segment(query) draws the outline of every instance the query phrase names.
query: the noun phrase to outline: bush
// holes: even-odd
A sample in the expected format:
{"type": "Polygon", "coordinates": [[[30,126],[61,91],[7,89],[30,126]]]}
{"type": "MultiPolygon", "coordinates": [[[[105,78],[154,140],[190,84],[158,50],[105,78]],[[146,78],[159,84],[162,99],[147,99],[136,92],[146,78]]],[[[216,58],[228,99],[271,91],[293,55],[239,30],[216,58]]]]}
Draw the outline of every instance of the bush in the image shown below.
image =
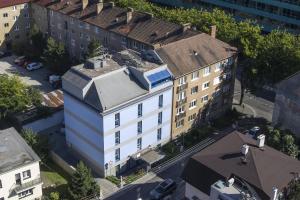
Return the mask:
{"type": "Polygon", "coordinates": [[[121,182],[121,181],[118,177],[114,176],[107,176],[106,179],[118,186],[120,186],[121,182]]]}

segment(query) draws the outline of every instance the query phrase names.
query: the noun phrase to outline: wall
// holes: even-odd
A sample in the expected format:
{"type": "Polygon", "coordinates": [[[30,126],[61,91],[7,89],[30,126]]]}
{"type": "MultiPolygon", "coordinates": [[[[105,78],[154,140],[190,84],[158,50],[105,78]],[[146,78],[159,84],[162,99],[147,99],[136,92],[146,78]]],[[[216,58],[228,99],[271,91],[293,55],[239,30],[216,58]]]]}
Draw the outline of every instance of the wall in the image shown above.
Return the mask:
{"type": "Polygon", "coordinates": [[[54,126],[58,125],[62,123],[64,119],[64,111],[62,110],[56,112],[50,116],[46,118],[42,118],[40,119],[24,125],[23,124],[22,128],[27,129],[31,129],[35,132],[40,132],[54,126]]]}
{"type": "Polygon", "coordinates": [[[38,5],[34,3],[31,3],[32,22],[42,33],[47,34],[48,32],[48,13],[46,8],[38,5]]]}
{"type": "MultiPolygon", "coordinates": [[[[40,174],[39,161],[34,163],[22,166],[21,168],[15,169],[6,173],[2,174],[0,174],[0,179],[2,182],[2,187],[4,187],[0,189],[0,198],[4,197],[5,200],[8,199],[10,200],[19,199],[18,196],[14,196],[10,198],[8,198],[10,193],[8,192],[15,187],[15,174],[19,173],[21,174],[21,178],[22,184],[25,183],[35,180],[40,178],[40,174]],[[31,170],[31,178],[24,180],[21,173],[27,170],[31,170]]],[[[27,200],[31,200],[37,198],[41,198],[42,194],[42,184],[37,184],[39,185],[34,186],[33,195],[31,195],[27,197],[21,199],[27,200]]],[[[33,187],[29,187],[28,189],[32,188],[33,187]]]]}
{"type": "Polygon", "coordinates": [[[53,161],[54,162],[59,166],[65,171],[69,174],[71,175],[77,170],[72,166],[70,165],[66,162],[58,155],[53,151],[50,151],[50,156],[53,161]]]}
{"type": "Polygon", "coordinates": [[[192,197],[196,197],[201,200],[208,200],[210,199],[208,195],[202,192],[198,189],[188,183],[186,183],[185,188],[185,197],[190,200],[191,200],[195,199],[192,197]]]}

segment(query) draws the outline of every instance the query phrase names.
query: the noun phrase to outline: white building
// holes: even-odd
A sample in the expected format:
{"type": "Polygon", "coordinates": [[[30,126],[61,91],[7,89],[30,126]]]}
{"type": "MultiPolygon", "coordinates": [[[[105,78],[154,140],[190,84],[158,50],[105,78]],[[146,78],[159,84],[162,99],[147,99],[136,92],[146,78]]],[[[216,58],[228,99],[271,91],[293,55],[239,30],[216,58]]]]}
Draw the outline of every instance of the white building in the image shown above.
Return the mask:
{"type": "Polygon", "coordinates": [[[40,177],[39,158],[27,144],[14,128],[10,128],[8,129],[0,131],[0,200],[15,200],[19,199],[28,200],[32,200],[41,199],[42,195],[42,182],[40,177]]]}
{"type": "Polygon", "coordinates": [[[63,77],[63,81],[66,134],[66,140],[69,146],[78,153],[95,170],[100,174],[104,176],[117,174],[135,165],[134,159],[138,157],[144,152],[170,141],[170,137],[172,96],[172,77],[166,65],[159,65],[152,63],[142,61],[138,54],[126,51],[117,55],[113,55],[111,59],[97,57],[89,60],[85,63],[71,68],[63,77]]]}

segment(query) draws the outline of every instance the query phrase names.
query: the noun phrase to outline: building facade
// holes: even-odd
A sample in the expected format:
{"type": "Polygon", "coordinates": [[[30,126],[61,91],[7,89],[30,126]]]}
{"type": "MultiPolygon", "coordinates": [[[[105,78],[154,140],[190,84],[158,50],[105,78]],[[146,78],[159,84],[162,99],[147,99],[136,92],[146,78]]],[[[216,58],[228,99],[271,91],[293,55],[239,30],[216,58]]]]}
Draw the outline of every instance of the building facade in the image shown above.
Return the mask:
{"type": "Polygon", "coordinates": [[[300,125],[299,127],[300,121],[300,97],[299,93],[300,83],[299,85],[300,77],[300,73],[298,72],[292,76],[282,81],[277,85],[275,101],[272,119],[272,122],[274,126],[279,126],[283,129],[288,129],[294,133],[297,137],[300,137],[300,125]],[[288,90],[286,89],[289,88],[288,90]]]}
{"type": "Polygon", "coordinates": [[[42,199],[42,180],[41,182],[39,163],[40,159],[38,157],[26,143],[24,140],[14,128],[10,128],[5,130],[0,131],[0,158],[1,156],[0,165],[0,200],[17,200],[19,199],[30,200],[42,199]]]}
{"type": "MultiPolygon", "coordinates": [[[[94,69],[87,69],[88,64],[73,67],[64,75],[63,80],[66,134],[66,138],[68,145],[78,153],[93,168],[102,176],[117,175],[122,172],[135,166],[137,161],[142,154],[154,148],[161,146],[170,140],[171,124],[172,94],[172,79],[171,74],[166,66],[147,63],[141,63],[136,60],[127,59],[126,66],[120,65],[114,61],[118,57],[113,55],[112,60],[103,60],[106,64],[100,68],[94,69]]],[[[98,61],[93,60],[93,66],[98,61]]]]}
{"type": "Polygon", "coordinates": [[[30,23],[31,17],[29,0],[20,0],[18,1],[1,1],[0,4],[0,50],[9,49],[11,50],[13,47],[13,45],[17,45],[26,42],[28,38],[30,30],[30,23]]]}
{"type": "Polygon", "coordinates": [[[269,32],[274,29],[285,29],[293,33],[300,34],[300,2],[297,0],[264,0],[260,1],[254,0],[150,0],[153,2],[162,4],[170,6],[180,7],[191,8],[195,7],[200,9],[203,8],[207,9],[220,8],[228,12],[233,14],[237,20],[250,19],[255,21],[262,26],[265,31],[269,32]]]}

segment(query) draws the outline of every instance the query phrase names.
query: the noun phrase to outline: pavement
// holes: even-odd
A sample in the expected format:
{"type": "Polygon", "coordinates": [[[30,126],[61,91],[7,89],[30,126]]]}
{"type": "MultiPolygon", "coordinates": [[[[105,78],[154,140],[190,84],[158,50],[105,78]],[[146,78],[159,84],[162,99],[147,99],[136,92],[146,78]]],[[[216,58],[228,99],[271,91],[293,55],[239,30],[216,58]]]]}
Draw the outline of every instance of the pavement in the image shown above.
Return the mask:
{"type": "Polygon", "coordinates": [[[6,57],[0,59],[0,74],[7,74],[11,76],[14,75],[18,75],[25,84],[35,87],[41,91],[41,93],[47,93],[53,91],[53,89],[47,79],[48,75],[52,73],[47,69],[45,67],[37,70],[31,71],[26,70],[24,67],[22,67],[15,65],[13,61],[18,57],[14,55],[12,56],[6,57]]]}

